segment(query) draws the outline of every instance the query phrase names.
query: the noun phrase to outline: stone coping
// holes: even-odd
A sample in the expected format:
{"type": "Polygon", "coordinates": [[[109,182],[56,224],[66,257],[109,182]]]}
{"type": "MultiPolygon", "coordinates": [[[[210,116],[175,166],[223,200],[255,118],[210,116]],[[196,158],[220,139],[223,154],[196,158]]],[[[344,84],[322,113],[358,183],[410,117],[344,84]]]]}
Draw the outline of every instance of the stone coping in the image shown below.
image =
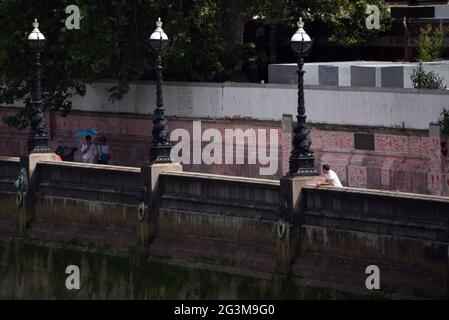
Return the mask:
{"type": "Polygon", "coordinates": [[[49,161],[41,161],[37,164],[40,165],[45,165],[70,168],[75,168],[90,169],[108,171],[119,171],[124,172],[141,173],[141,169],[139,168],[134,167],[114,166],[108,165],[88,164],[76,162],[71,162],[49,161]]]}
{"type": "Polygon", "coordinates": [[[396,199],[421,200],[433,201],[445,203],[449,203],[449,197],[416,194],[412,193],[397,192],[378,190],[365,189],[355,188],[343,188],[321,187],[306,186],[302,189],[309,190],[321,190],[330,191],[338,193],[342,193],[359,194],[375,196],[392,198],[396,199]]]}
{"type": "Polygon", "coordinates": [[[20,158],[16,157],[10,157],[4,156],[0,156],[0,162],[18,162],[16,163],[20,162],[20,158]]]}
{"type": "Polygon", "coordinates": [[[263,185],[267,185],[275,187],[280,187],[280,181],[278,180],[259,179],[253,178],[240,177],[232,176],[228,176],[209,174],[190,172],[175,172],[167,171],[162,173],[161,172],[161,176],[165,176],[191,178],[195,178],[207,180],[221,181],[241,183],[254,184],[263,185]]]}

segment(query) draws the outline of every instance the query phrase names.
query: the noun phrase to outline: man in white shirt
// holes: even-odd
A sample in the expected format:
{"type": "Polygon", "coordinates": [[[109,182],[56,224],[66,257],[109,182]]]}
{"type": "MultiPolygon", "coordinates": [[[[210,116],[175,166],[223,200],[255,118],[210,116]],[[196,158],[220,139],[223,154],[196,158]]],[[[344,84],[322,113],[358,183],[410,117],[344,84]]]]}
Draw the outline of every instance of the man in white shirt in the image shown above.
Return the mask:
{"type": "Polygon", "coordinates": [[[323,165],[323,169],[324,177],[326,180],[326,182],[324,183],[317,182],[317,187],[324,186],[330,186],[340,188],[344,187],[343,186],[337,174],[332,170],[331,169],[329,165],[323,165]]]}
{"type": "Polygon", "coordinates": [[[97,162],[97,155],[98,155],[96,146],[92,143],[92,137],[90,136],[86,136],[86,144],[83,144],[81,149],[82,157],[83,162],[93,164],[97,162]]]}

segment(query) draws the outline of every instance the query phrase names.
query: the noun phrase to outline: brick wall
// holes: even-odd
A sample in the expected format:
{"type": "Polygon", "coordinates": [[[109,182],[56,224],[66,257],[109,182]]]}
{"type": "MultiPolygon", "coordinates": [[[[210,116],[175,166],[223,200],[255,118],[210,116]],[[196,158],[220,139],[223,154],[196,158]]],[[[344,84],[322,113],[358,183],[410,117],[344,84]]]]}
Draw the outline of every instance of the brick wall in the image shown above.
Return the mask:
{"type": "MultiPolygon", "coordinates": [[[[449,175],[448,156],[443,154],[441,144],[444,142],[440,136],[438,127],[431,130],[408,130],[365,127],[317,125],[311,125],[312,129],[311,135],[317,160],[317,166],[325,163],[331,165],[339,175],[344,185],[352,187],[441,195],[449,195],[449,175]],[[374,136],[374,150],[359,150],[355,148],[355,133],[366,133],[374,136]]],[[[54,151],[58,145],[80,147],[82,140],[73,136],[78,129],[94,128],[108,136],[112,154],[112,164],[124,166],[140,166],[148,161],[148,151],[151,138],[151,120],[145,116],[96,113],[74,112],[66,118],[55,114],[48,120],[52,139],[51,144],[54,151]]],[[[261,175],[260,161],[255,165],[248,164],[248,148],[246,148],[245,165],[224,165],[225,149],[223,147],[223,164],[208,165],[202,164],[184,164],[184,170],[188,171],[250,177],[279,178],[288,172],[288,160],[291,150],[291,134],[278,121],[260,121],[240,119],[222,120],[202,120],[201,125],[201,132],[210,129],[216,129],[224,135],[225,129],[254,129],[277,130],[278,149],[272,160],[278,162],[278,171],[272,176],[261,175]]],[[[18,156],[25,152],[27,132],[10,129],[0,122],[0,154],[6,156],[18,156]]],[[[171,118],[169,124],[171,130],[183,128],[193,136],[193,119],[171,118]]],[[[17,110],[2,108],[0,112],[0,117],[12,114],[17,110]]],[[[198,151],[191,145],[191,160],[198,151]]],[[[76,155],[76,161],[81,160],[79,151],[76,155]]],[[[210,142],[202,142],[203,148],[210,142]]]]}

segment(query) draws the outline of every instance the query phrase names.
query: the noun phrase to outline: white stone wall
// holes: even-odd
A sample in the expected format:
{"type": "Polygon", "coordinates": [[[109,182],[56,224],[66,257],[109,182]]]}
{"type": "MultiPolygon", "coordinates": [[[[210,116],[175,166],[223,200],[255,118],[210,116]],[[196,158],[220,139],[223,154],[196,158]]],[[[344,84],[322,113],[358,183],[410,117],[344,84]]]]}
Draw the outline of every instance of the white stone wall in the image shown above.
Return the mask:
{"type": "MultiPolygon", "coordinates": [[[[393,127],[403,127],[409,129],[428,129],[430,123],[437,122],[444,107],[449,107],[449,91],[418,91],[411,89],[381,89],[322,87],[306,87],[306,104],[308,120],[315,123],[346,125],[393,127]]],[[[220,119],[227,118],[246,118],[281,121],[283,114],[296,115],[297,103],[297,88],[293,85],[246,84],[170,83],[164,83],[164,97],[167,115],[183,117],[220,119]]],[[[128,95],[122,100],[114,103],[109,101],[106,89],[112,86],[113,82],[98,82],[88,88],[86,96],[73,98],[74,110],[97,112],[106,112],[130,114],[149,114],[154,110],[156,98],[155,84],[149,83],[140,83],[132,84],[128,95]]]]}

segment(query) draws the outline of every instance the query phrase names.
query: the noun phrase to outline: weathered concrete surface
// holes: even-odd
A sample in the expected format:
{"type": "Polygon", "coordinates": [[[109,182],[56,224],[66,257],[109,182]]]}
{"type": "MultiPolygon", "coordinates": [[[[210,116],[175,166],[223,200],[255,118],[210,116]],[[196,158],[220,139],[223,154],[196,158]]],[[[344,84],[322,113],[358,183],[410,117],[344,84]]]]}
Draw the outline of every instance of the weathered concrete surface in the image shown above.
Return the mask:
{"type": "Polygon", "coordinates": [[[37,153],[35,154],[31,154],[23,156],[21,156],[20,161],[21,167],[25,168],[27,170],[29,182],[30,184],[34,184],[33,180],[35,179],[35,174],[38,163],[47,161],[51,161],[55,162],[59,160],[56,154],[52,153],[37,153]]]}
{"type": "Polygon", "coordinates": [[[383,291],[401,295],[443,298],[448,296],[448,284],[449,202],[449,198],[412,195],[408,194],[379,192],[352,189],[334,190],[322,190],[306,187],[303,191],[306,203],[301,228],[301,254],[293,266],[293,273],[309,279],[337,283],[341,285],[363,283],[364,271],[370,264],[379,266],[384,277],[382,279],[383,291]]]}
{"type": "Polygon", "coordinates": [[[165,172],[182,172],[183,168],[180,164],[152,164],[154,165],[149,165],[142,168],[141,170],[144,177],[144,181],[148,186],[150,190],[157,190],[158,188],[159,176],[165,172]]]}
{"type": "Polygon", "coordinates": [[[36,215],[37,190],[40,179],[38,175],[37,165],[42,162],[47,161],[56,161],[59,159],[55,153],[48,152],[50,153],[39,153],[22,155],[20,158],[20,162],[21,170],[24,169],[26,173],[27,181],[27,185],[26,196],[23,197],[23,204],[17,207],[18,217],[17,230],[20,235],[24,236],[28,225],[35,219],[36,215]]]}
{"type": "Polygon", "coordinates": [[[278,262],[277,249],[277,213],[279,205],[279,182],[268,180],[243,178],[191,173],[165,173],[161,175],[158,224],[159,230],[158,237],[151,247],[152,253],[180,257],[198,262],[203,261],[213,261],[217,264],[227,266],[242,266],[255,272],[276,272],[278,262]]]}
{"type": "Polygon", "coordinates": [[[0,234],[8,234],[12,235],[16,233],[16,215],[17,211],[16,204],[16,190],[14,183],[18,178],[20,170],[20,162],[19,158],[4,157],[0,157],[0,234]]]}
{"type": "MultiPolygon", "coordinates": [[[[313,123],[324,123],[338,125],[393,127],[404,123],[406,129],[427,129],[430,122],[436,122],[447,103],[449,92],[443,91],[420,91],[412,89],[381,89],[373,88],[369,91],[365,88],[347,88],[307,86],[305,91],[307,106],[314,106],[307,109],[308,119],[313,123]]],[[[230,83],[190,83],[164,82],[164,99],[167,116],[201,119],[249,118],[259,120],[280,121],[283,114],[296,115],[297,101],[297,85],[230,83]]],[[[156,101],[155,83],[141,82],[130,84],[130,90],[127,96],[119,102],[111,102],[108,98],[106,89],[116,84],[106,81],[95,83],[87,88],[86,97],[74,97],[73,106],[75,110],[91,112],[106,112],[147,115],[151,110],[148,109],[148,101],[156,101]]]]}
{"type": "Polygon", "coordinates": [[[165,173],[161,175],[162,179],[161,184],[161,203],[164,208],[191,211],[201,211],[207,213],[218,213],[222,215],[239,216],[253,218],[262,218],[271,220],[275,220],[277,216],[277,211],[279,204],[279,181],[272,180],[254,179],[238,177],[232,177],[195,173],[165,173]]]}
{"type": "Polygon", "coordinates": [[[62,240],[96,245],[100,247],[110,247],[118,249],[127,249],[136,245],[137,211],[135,197],[140,187],[140,169],[123,167],[89,165],[77,163],[43,162],[38,163],[39,179],[35,218],[32,225],[28,230],[28,236],[35,239],[62,240]]]}
{"type": "Polygon", "coordinates": [[[161,188],[160,183],[160,175],[166,172],[182,172],[183,168],[180,164],[172,163],[168,163],[164,164],[150,164],[146,165],[141,168],[141,186],[140,184],[141,192],[137,198],[139,208],[137,225],[139,242],[142,246],[146,245],[156,237],[159,232],[159,216],[157,215],[158,211],[158,200],[160,197],[161,188]]]}

